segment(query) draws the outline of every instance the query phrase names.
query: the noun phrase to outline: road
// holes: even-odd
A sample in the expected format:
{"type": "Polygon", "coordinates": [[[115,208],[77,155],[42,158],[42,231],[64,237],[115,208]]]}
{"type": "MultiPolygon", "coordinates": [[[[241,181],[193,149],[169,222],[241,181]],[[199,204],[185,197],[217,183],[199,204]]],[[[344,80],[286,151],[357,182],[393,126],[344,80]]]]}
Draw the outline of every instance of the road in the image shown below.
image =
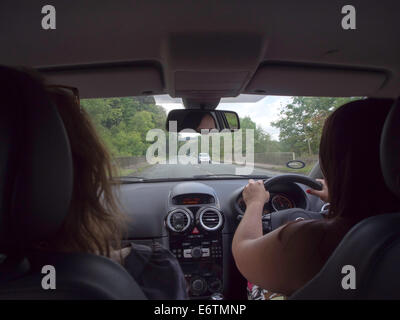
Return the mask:
{"type": "MultiPolygon", "coordinates": [[[[244,167],[232,164],[210,164],[206,163],[198,164],[157,164],[145,169],[138,174],[132,174],[133,176],[137,175],[142,177],[146,179],[155,179],[160,178],[164,179],[179,178],[190,178],[196,175],[205,175],[228,174],[239,174],[236,169],[244,167]]],[[[279,172],[258,168],[254,168],[252,172],[246,174],[273,176],[279,174],[279,172]]]]}

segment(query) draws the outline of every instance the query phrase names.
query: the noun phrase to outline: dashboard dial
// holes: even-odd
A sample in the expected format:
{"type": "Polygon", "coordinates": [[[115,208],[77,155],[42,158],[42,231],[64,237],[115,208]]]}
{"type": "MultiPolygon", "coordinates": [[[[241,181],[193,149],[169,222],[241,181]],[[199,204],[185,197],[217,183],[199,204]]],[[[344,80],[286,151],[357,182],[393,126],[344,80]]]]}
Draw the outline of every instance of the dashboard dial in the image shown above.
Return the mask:
{"type": "MultiPolygon", "coordinates": [[[[237,201],[237,204],[238,206],[242,211],[244,213],[246,209],[246,205],[242,197],[243,196],[240,196],[237,201]]],[[[268,214],[271,212],[270,207],[268,203],[265,203],[263,210],[263,215],[268,214]]]]}
{"type": "Polygon", "coordinates": [[[237,204],[242,211],[244,213],[246,209],[246,205],[242,197],[243,196],[240,196],[237,201],[237,204]]]}
{"type": "Polygon", "coordinates": [[[293,208],[294,206],[291,200],[287,197],[281,194],[278,194],[271,198],[271,204],[274,210],[277,211],[293,208]]]}
{"type": "MultiPolygon", "coordinates": [[[[294,208],[295,206],[293,201],[285,195],[281,194],[271,194],[271,198],[269,202],[265,203],[263,210],[263,215],[270,214],[271,212],[294,208]]],[[[237,200],[237,205],[243,213],[244,213],[246,209],[246,205],[241,195],[237,200]]]]}

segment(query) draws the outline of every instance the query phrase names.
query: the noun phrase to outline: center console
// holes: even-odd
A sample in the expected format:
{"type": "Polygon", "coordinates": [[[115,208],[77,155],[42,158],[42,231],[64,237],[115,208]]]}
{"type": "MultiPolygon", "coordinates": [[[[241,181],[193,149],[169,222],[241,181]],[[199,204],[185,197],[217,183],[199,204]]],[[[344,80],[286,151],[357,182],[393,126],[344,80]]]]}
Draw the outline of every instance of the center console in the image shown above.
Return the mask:
{"type": "Polygon", "coordinates": [[[165,223],[169,233],[169,246],[172,253],[176,256],[185,275],[188,285],[190,297],[194,299],[199,298],[203,299],[208,298],[212,295],[223,291],[223,257],[222,230],[224,223],[224,218],[223,214],[220,210],[218,200],[212,188],[200,183],[190,182],[177,185],[172,191],[169,198],[168,208],[168,212],[165,218],[165,223]]]}

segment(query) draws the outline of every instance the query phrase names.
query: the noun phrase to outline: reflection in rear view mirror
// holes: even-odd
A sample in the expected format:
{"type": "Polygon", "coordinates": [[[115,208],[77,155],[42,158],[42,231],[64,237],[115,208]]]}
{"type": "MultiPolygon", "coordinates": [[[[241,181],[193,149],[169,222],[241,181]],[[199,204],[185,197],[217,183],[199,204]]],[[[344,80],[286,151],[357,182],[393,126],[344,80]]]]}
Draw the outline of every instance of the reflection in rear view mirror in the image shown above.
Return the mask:
{"type": "Polygon", "coordinates": [[[183,130],[193,130],[196,132],[201,133],[203,129],[207,131],[215,130],[220,131],[228,129],[233,131],[240,129],[240,122],[237,113],[230,111],[211,110],[189,109],[177,109],[169,112],[167,119],[167,123],[166,127],[169,132],[172,128],[168,127],[170,122],[175,121],[177,125],[176,129],[179,133],[183,130]]]}
{"type": "Polygon", "coordinates": [[[235,112],[229,111],[223,111],[224,114],[230,129],[235,130],[235,129],[239,129],[240,125],[239,124],[239,120],[238,116],[235,112]]]}

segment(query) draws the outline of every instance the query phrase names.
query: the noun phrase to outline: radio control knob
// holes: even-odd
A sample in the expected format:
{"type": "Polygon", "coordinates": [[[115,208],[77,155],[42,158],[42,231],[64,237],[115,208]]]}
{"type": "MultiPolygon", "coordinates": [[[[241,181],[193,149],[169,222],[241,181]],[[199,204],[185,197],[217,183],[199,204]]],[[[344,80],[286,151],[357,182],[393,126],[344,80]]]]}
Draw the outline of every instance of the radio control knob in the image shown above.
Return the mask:
{"type": "Polygon", "coordinates": [[[217,293],[221,291],[222,291],[222,284],[221,280],[217,278],[212,278],[208,285],[210,291],[215,292],[213,293],[217,293]]]}
{"type": "Polygon", "coordinates": [[[193,248],[191,253],[193,258],[201,258],[202,256],[202,251],[201,247],[195,247],[193,248]]]}
{"type": "Polygon", "coordinates": [[[207,285],[206,281],[202,278],[195,278],[191,283],[190,287],[191,291],[194,295],[199,295],[203,294],[206,290],[207,289],[207,285]]]}

